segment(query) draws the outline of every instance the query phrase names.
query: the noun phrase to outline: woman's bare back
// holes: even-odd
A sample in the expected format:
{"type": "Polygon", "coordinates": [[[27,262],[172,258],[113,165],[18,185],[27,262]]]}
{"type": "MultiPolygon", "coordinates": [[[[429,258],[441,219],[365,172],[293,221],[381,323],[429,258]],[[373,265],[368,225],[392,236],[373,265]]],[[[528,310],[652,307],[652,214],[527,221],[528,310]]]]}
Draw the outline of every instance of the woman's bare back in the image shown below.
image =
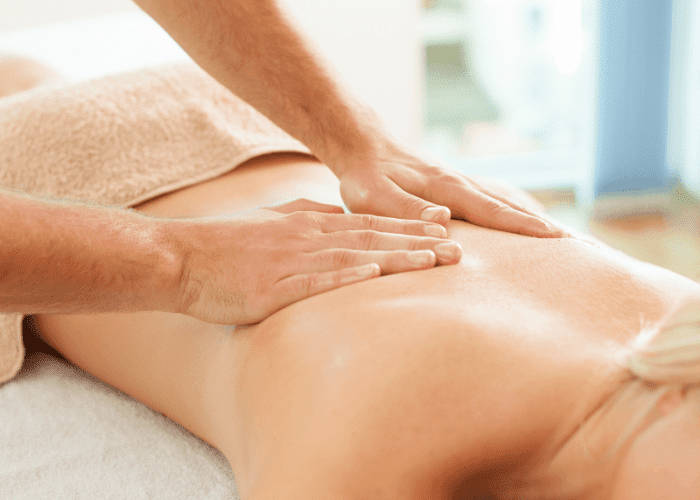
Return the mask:
{"type": "MultiPolygon", "coordinates": [[[[154,352],[146,363],[162,363],[160,378],[137,366],[144,361],[134,353],[130,373],[116,362],[106,366],[102,357],[60,337],[61,321],[73,328],[86,318],[39,317],[48,338],[78,364],[176,420],[224,451],[232,464],[244,497],[263,498],[300,493],[342,498],[450,498],[463,488],[478,488],[482,471],[497,470],[504,474],[535,463],[558,446],[609,390],[619,347],[637,334],[644,322],[656,322],[685,297],[700,293],[697,283],[666,271],[574,239],[537,239],[484,229],[457,220],[449,223],[450,236],[461,244],[465,252],[459,265],[383,277],[316,296],[283,309],[258,325],[234,329],[164,316],[150,327],[150,339],[136,332],[130,340],[116,340],[109,353],[135,342],[148,346],[168,341],[166,363],[154,352]],[[193,372],[191,387],[167,384],[193,372]],[[198,405],[211,411],[206,419],[194,419],[198,405]],[[188,411],[170,408],[179,397],[188,411]]],[[[338,204],[337,181],[325,167],[304,157],[265,157],[224,176],[150,201],[137,208],[153,215],[176,217],[221,215],[298,197],[338,204]]],[[[146,328],[143,315],[130,323],[132,329],[146,328]]],[[[487,477],[485,490],[503,477],[487,477]]]]}
{"type": "MultiPolygon", "coordinates": [[[[484,229],[459,221],[451,221],[449,235],[460,243],[465,251],[459,265],[390,276],[330,292],[290,306],[259,325],[257,333],[245,340],[242,384],[271,391],[244,406],[277,415],[274,420],[256,420],[250,436],[275,436],[270,429],[294,429],[291,451],[317,440],[326,478],[333,470],[356,471],[373,487],[387,480],[386,491],[395,491],[395,498],[453,498],[462,481],[489,469],[504,471],[535,464],[555,451],[587,415],[614,389],[622,347],[639,333],[644,324],[657,322],[683,299],[700,292],[696,282],[575,239],[537,239],[484,229]],[[293,402],[304,411],[282,411],[293,402]],[[400,491],[410,485],[417,491],[400,491]]],[[[370,491],[361,491],[358,497],[368,498],[370,491]]],[[[264,449],[270,441],[253,445],[264,449]]]]}

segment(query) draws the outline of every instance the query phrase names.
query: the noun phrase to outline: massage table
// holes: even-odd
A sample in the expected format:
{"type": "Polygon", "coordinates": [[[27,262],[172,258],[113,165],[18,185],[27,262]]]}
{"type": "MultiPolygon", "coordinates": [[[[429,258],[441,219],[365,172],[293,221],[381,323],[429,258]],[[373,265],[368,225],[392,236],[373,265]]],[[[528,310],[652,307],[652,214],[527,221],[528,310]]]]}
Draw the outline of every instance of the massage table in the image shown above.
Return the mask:
{"type": "Polygon", "coordinates": [[[0,500],[34,499],[57,499],[94,500],[98,499],[239,500],[233,473],[226,459],[219,451],[202,441],[174,422],[55,355],[38,351],[27,356],[22,371],[13,379],[0,388],[0,500]]]}

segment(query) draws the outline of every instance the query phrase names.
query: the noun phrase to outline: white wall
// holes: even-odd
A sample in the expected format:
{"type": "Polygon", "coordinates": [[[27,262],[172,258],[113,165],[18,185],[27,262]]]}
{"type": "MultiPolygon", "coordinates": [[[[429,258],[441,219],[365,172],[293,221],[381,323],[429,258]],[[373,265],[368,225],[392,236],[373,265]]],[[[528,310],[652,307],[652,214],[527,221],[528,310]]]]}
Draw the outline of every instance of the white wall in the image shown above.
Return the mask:
{"type": "Polygon", "coordinates": [[[409,144],[417,146],[422,118],[421,89],[423,82],[421,51],[419,37],[420,1],[414,0],[282,0],[292,15],[315,41],[323,52],[359,96],[369,103],[381,115],[391,132],[409,144]]]}
{"type": "MultiPolygon", "coordinates": [[[[354,91],[376,109],[391,131],[402,140],[417,145],[421,119],[420,88],[422,77],[418,36],[419,4],[418,0],[281,0],[307,34],[312,38],[354,91]]],[[[75,80],[100,76],[109,72],[130,70],[142,66],[186,58],[185,54],[129,0],[0,0],[0,50],[23,53],[53,65],[75,80]]]]}
{"type": "Polygon", "coordinates": [[[139,8],[130,0],[0,0],[0,32],[15,30],[46,24],[111,13],[135,11],[139,8]]]}

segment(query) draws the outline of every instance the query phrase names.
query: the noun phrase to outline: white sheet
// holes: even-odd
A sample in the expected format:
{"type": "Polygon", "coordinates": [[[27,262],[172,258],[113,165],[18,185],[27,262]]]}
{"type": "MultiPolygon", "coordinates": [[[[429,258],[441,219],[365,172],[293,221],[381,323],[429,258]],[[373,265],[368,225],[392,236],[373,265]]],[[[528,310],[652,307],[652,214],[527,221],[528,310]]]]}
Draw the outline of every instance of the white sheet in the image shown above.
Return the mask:
{"type": "Polygon", "coordinates": [[[71,365],[51,355],[39,353],[26,360],[22,373],[0,388],[0,498],[6,500],[51,498],[85,500],[108,499],[239,500],[232,471],[221,453],[167,418],[151,410],[137,401],[71,365]]]}
{"type": "Polygon", "coordinates": [[[141,11],[84,19],[0,33],[0,51],[29,57],[44,63],[53,68],[72,82],[135,70],[144,67],[189,60],[188,56],[156,22],[141,11]]]}

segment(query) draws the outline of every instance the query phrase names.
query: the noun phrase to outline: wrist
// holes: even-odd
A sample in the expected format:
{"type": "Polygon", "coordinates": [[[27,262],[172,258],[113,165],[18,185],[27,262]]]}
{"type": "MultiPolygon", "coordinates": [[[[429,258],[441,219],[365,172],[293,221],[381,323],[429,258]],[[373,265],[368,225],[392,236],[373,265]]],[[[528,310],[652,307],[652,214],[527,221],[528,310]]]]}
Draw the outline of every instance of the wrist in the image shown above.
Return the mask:
{"type": "Polygon", "coordinates": [[[176,219],[163,219],[151,218],[151,228],[156,258],[154,268],[145,287],[152,292],[149,294],[148,304],[145,310],[150,310],[176,313],[180,312],[181,290],[186,258],[186,250],[185,241],[182,235],[183,221],[176,219]]]}
{"type": "Polygon", "coordinates": [[[362,140],[357,140],[351,145],[345,148],[338,147],[332,151],[332,157],[327,160],[319,158],[323,162],[328,165],[338,178],[342,179],[344,175],[351,172],[355,173],[367,169],[372,169],[379,163],[386,159],[394,157],[396,153],[400,150],[389,136],[382,132],[378,131],[376,132],[367,134],[362,140]]]}
{"type": "Polygon", "coordinates": [[[353,150],[338,154],[335,158],[335,163],[332,169],[338,178],[342,180],[344,175],[350,173],[354,176],[360,174],[367,169],[373,169],[383,162],[388,161],[395,161],[400,158],[402,158],[409,162],[415,161],[415,157],[407,152],[407,148],[401,146],[395,139],[385,132],[378,132],[371,135],[365,143],[356,146],[353,150]]]}
{"type": "Polygon", "coordinates": [[[339,179],[349,167],[370,162],[382,155],[394,142],[378,115],[370,108],[361,103],[354,103],[353,109],[347,108],[344,113],[337,109],[328,111],[326,116],[333,117],[326,121],[324,128],[316,131],[315,136],[319,138],[318,145],[310,144],[313,153],[334,172],[339,179]]]}

